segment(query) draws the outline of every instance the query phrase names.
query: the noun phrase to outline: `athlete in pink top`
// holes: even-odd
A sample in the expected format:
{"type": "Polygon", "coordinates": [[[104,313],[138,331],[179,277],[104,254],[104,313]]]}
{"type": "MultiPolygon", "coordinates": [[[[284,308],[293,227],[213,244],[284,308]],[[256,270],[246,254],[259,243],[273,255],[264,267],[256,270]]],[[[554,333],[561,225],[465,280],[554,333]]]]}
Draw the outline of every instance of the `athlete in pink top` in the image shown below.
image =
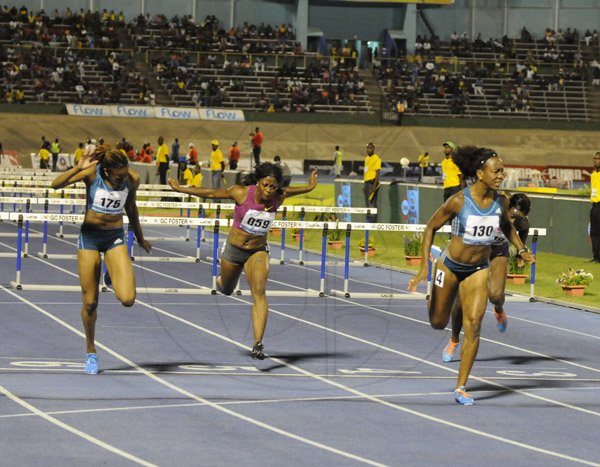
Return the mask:
{"type": "Polygon", "coordinates": [[[316,170],[311,173],[308,185],[280,188],[283,177],[280,166],[266,162],[257,166],[253,174],[246,178],[248,186],[234,185],[227,189],[215,189],[180,186],[175,179],[169,178],[169,184],[173,190],[195,196],[214,199],[233,199],[236,204],[234,211],[234,222],[222,252],[221,261],[221,271],[217,281],[218,288],[224,295],[229,295],[233,292],[241,274],[244,270],[253,297],[252,316],[254,339],[252,358],[265,359],[262,341],[267,321],[268,307],[266,296],[266,286],[269,270],[269,260],[267,234],[278,208],[286,197],[311,192],[317,186],[317,174],[316,170]]]}

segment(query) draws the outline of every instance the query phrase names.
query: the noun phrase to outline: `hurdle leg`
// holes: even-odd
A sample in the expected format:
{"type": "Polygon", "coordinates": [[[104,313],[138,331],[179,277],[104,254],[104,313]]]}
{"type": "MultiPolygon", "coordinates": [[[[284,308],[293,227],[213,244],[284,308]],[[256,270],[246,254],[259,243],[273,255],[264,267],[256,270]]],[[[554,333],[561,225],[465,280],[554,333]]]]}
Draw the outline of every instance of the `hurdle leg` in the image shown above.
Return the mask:
{"type": "Polygon", "coordinates": [[[216,296],[217,292],[217,260],[218,252],[219,230],[219,221],[217,220],[214,227],[213,234],[213,252],[212,275],[212,289],[211,293],[216,296]]]}
{"type": "Polygon", "coordinates": [[[346,243],[345,247],[344,268],[344,287],[343,291],[346,298],[350,298],[349,287],[349,272],[350,268],[349,264],[350,260],[350,243],[351,227],[348,223],[346,230],[346,243]]]}
{"type": "MultiPolygon", "coordinates": [[[[304,236],[304,228],[300,228],[299,237],[299,243],[298,260],[298,264],[302,265],[304,264],[303,259],[304,236]]],[[[305,212],[303,208],[300,213],[300,221],[303,222],[305,218],[305,212]]]]}
{"type": "Polygon", "coordinates": [[[23,221],[21,216],[19,216],[18,224],[17,245],[16,270],[16,277],[14,282],[11,282],[11,286],[12,286],[18,290],[22,290],[21,277],[21,271],[22,263],[21,259],[22,251],[23,221]]]}
{"type": "MultiPolygon", "coordinates": [[[[535,295],[534,293],[535,289],[536,269],[536,263],[531,264],[530,288],[530,296],[529,301],[534,303],[535,299],[535,295]]],[[[532,241],[532,253],[535,257],[537,250],[538,233],[536,229],[532,241]]]]}
{"type": "Polygon", "coordinates": [[[325,278],[326,258],[327,236],[328,228],[329,227],[325,226],[322,232],[322,238],[321,261],[320,282],[319,297],[325,297],[325,278]]]}
{"type": "MultiPolygon", "coordinates": [[[[285,238],[286,230],[284,226],[282,229],[281,242],[280,263],[281,265],[285,264],[285,238]]],[[[287,207],[284,207],[282,213],[282,220],[285,221],[287,212],[287,207]]]]}

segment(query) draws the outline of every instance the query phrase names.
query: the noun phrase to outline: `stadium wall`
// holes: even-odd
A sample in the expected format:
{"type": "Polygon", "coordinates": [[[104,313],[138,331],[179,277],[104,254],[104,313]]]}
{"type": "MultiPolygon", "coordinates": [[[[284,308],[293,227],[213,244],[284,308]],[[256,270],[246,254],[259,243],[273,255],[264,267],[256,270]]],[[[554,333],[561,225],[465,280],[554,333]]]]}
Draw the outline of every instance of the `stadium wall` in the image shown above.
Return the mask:
{"type": "MultiPolygon", "coordinates": [[[[529,194],[532,203],[532,207],[529,217],[532,227],[547,228],[546,236],[539,238],[538,251],[588,258],[591,254],[588,233],[590,203],[588,198],[529,194]]],[[[443,191],[441,187],[415,184],[383,182],[378,195],[378,222],[387,223],[410,223],[425,224],[443,202],[443,191]]],[[[349,186],[351,192],[350,203],[351,207],[364,207],[363,183],[356,180],[335,182],[335,196],[338,206],[348,206],[348,198],[341,196],[343,185],[349,186]]],[[[364,216],[351,219],[357,222],[364,221],[364,216]]]]}
{"type": "MultiPolygon", "coordinates": [[[[419,126],[402,126],[332,123],[329,119],[316,123],[301,123],[282,114],[273,114],[274,121],[261,121],[246,117],[246,122],[225,122],[124,118],[89,117],[77,116],[9,113],[2,115],[3,131],[0,137],[3,147],[27,155],[38,150],[42,134],[48,139],[59,138],[64,151],[74,151],[78,143],[89,137],[104,139],[113,145],[124,137],[137,148],[146,141],[156,145],[157,136],[163,135],[168,145],[177,137],[182,144],[195,143],[201,154],[208,158],[211,140],[216,138],[221,141],[222,148],[226,150],[233,141],[238,141],[244,158],[250,156],[249,132],[258,126],[264,131],[263,159],[268,160],[278,153],[283,158],[299,160],[308,159],[331,160],[335,145],[341,145],[346,161],[363,160],[365,144],[372,141],[384,162],[399,162],[403,156],[414,162],[425,149],[431,153],[431,162],[440,162],[442,158],[442,143],[450,139],[459,145],[472,145],[490,147],[496,149],[507,164],[528,166],[540,165],[591,167],[593,153],[598,149],[598,131],[571,131],[556,129],[501,129],[419,126]]],[[[462,121],[453,121],[448,124],[457,124],[462,121]]],[[[17,106],[20,110],[29,106],[17,106]]]]}

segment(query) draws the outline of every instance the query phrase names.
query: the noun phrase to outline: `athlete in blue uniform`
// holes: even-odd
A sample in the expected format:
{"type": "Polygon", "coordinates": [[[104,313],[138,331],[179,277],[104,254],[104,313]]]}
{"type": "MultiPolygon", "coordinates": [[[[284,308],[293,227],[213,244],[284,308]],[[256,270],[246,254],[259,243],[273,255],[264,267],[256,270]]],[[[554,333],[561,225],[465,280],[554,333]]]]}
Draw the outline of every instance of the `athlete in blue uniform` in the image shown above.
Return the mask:
{"type": "Polygon", "coordinates": [[[497,192],[505,176],[503,163],[494,150],[484,148],[460,147],[452,158],[466,177],[472,177],[477,180],[469,187],[452,196],[437,210],[429,221],[423,235],[421,268],[409,282],[409,290],[414,291],[418,283],[427,278],[427,261],[436,231],[453,217],[453,235],[446,249],[437,261],[429,303],[429,320],[434,329],[443,329],[447,326],[454,301],[459,296],[463,309],[464,340],[458,377],[454,395],[457,402],[464,405],[472,405],[475,401],[464,389],[478,350],[480,329],[488,298],[487,285],[490,249],[499,227],[509,241],[514,244],[525,261],[532,263],[535,259],[526,249],[510,221],[507,211],[507,200],[497,192]]]}
{"type": "Polygon", "coordinates": [[[86,185],[86,211],[78,242],[78,267],[83,303],[81,314],[86,335],[87,353],[85,368],[86,374],[98,374],[99,370],[94,339],[97,314],[98,294],[101,269],[101,258],[100,253],[104,253],[106,266],[112,282],[115,295],[125,307],[133,306],[136,297],[135,278],[129,255],[123,227],[123,208],[125,210],[139,245],[149,253],[151,245],[144,239],[134,195],[140,183],[140,176],[128,167],[127,157],[119,151],[113,151],[107,146],[101,146],[91,152],[86,152],[75,167],[59,175],[52,183],[52,188],[59,189],[83,180],[86,185]]]}
{"type": "MultiPolygon", "coordinates": [[[[489,300],[492,304],[497,328],[501,333],[506,331],[508,320],[504,309],[505,297],[505,288],[509,262],[509,243],[500,229],[491,247],[488,287],[489,300]]],[[[510,196],[508,211],[510,219],[523,243],[527,240],[529,228],[529,221],[527,215],[530,211],[531,203],[528,197],[523,193],[518,193],[510,196]]],[[[462,308],[458,299],[452,311],[452,335],[442,354],[442,360],[447,363],[452,361],[460,340],[460,334],[462,327],[462,308]]],[[[517,254],[517,263],[521,268],[526,262],[517,254]]]]}

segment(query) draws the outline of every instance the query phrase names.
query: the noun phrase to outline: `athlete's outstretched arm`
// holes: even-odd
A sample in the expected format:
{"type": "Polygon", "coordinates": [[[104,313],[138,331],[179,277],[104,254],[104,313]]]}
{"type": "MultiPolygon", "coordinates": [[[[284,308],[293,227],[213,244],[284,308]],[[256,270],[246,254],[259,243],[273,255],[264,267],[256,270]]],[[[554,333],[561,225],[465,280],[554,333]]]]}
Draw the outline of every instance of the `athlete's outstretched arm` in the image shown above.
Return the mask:
{"type": "Polygon", "coordinates": [[[308,184],[303,186],[285,187],[282,191],[286,197],[307,193],[313,190],[317,185],[317,170],[313,170],[310,175],[308,184]]]}

